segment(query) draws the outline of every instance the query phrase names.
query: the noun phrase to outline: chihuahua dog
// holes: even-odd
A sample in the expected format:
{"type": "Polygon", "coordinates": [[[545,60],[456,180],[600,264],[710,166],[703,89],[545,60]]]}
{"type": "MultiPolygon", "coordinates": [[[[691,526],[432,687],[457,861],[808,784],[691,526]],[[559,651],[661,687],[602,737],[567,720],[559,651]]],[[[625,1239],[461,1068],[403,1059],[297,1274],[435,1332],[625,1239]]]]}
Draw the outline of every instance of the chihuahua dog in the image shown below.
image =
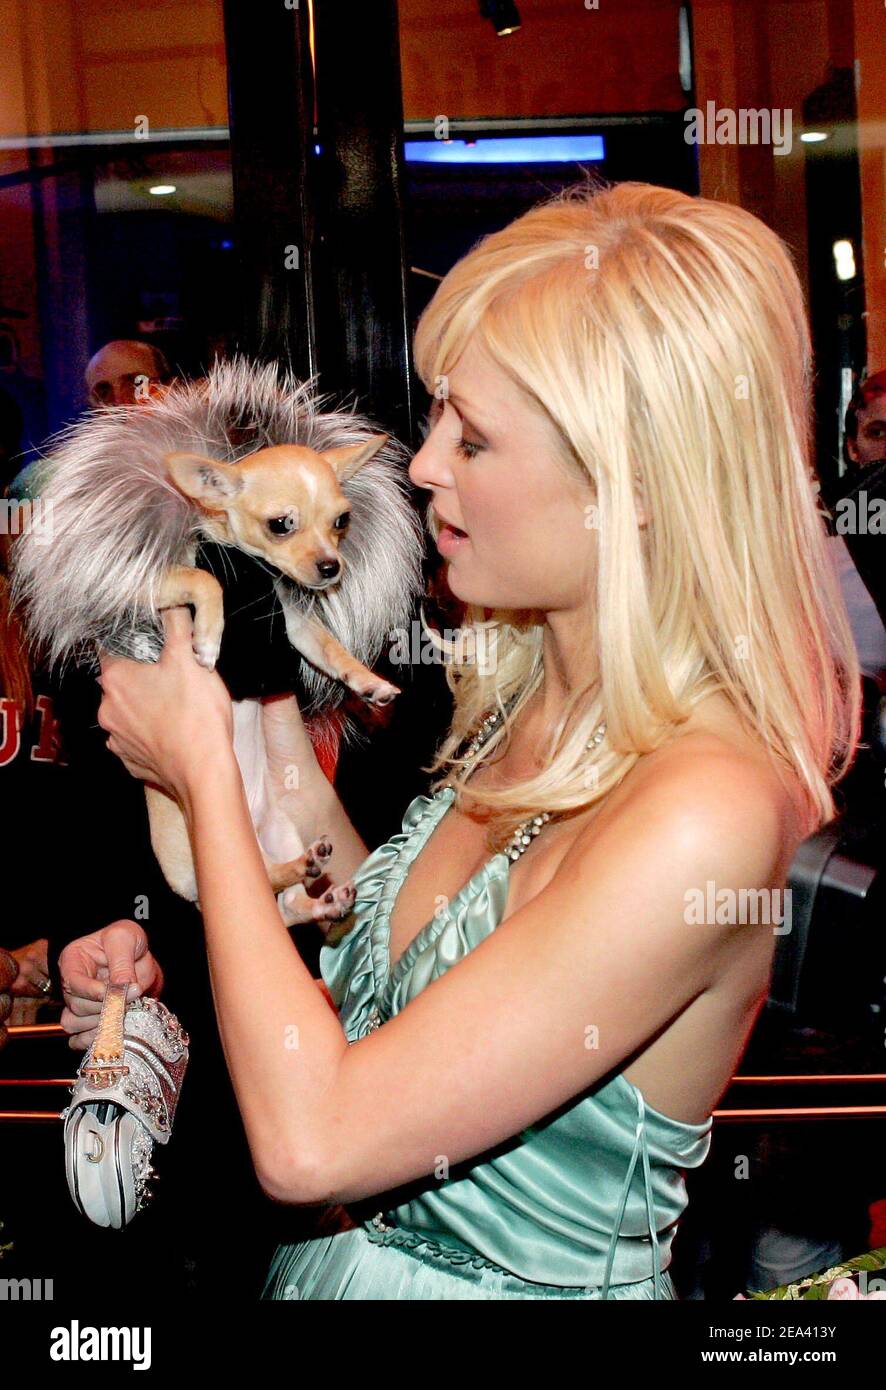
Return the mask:
{"type": "MultiPolygon", "coordinates": [[[[392,466],[404,463],[404,450],[352,412],[322,412],[310,386],[240,358],[215,365],[204,381],[178,384],[157,401],[93,411],[50,442],[51,474],[41,496],[54,523],[49,545],[25,533],[16,543],[12,589],[35,647],[52,660],[85,659],[95,669],[100,648],[141,660],[156,660],[162,648],[162,609],[192,604],[194,657],[207,668],[215,667],[223,631],[222,587],[216,578],[193,564],[202,539],[236,548],[273,569],[288,639],[302,659],[299,675],[321,730],[348,688],[374,707],[387,704],[401,692],[369,669],[391,629],[406,625],[422,585],[423,542],[420,523],[392,466]]],[[[298,830],[297,796],[281,795],[269,768],[258,699],[233,700],[235,748],[270,883],[287,925],[317,917],[306,886],[322,874],[332,848],[325,837],[306,847],[298,830]]],[[[146,786],[152,845],[169,884],[184,898],[197,902],[196,878],[185,822],[177,803],[158,788],[146,786]]],[[[353,884],[335,887],[329,915],[347,916],[354,901],[353,884]]],[[[345,741],[357,731],[346,718],[340,731],[345,741]]]]}
{"type": "MultiPolygon", "coordinates": [[[[300,445],[280,445],[260,450],[235,464],[184,452],[168,454],[164,462],[169,479],[202,510],[201,531],[207,539],[235,547],[268,563],[306,590],[325,590],[340,581],[343,565],[339,549],[350,524],[350,504],[340,488],[388,442],[388,435],[377,435],[364,442],[320,453],[300,445]]],[[[199,663],[210,670],[216,666],[223,630],[223,590],[215,576],[193,566],[175,565],[162,578],[155,604],[157,611],[188,604],[194,608],[193,649],[199,663]]],[[[401,692],[354,658],[317,620],[296,612],[286,626],[290,641],[315,667],[344,684],[371,705],[386,705],[401,692]]],[[[197,887],[186,826],[178,805],[161,790],[146,785],[152,845],[172,887],[182,896],[197,902],[197,887]]],[[[332,849],[325,837],[285,862],[274,862],[262,848],[263,859],[275,895],[319,876],[332,849]]],[[[343,908],[353,901],[352,884],[335,890],[343,908]]],[[[298,910],[298,895],[286,894],[285,901],[291,915],[298,910]]]]}
{"type": "MultiPolygon", "coordinates": [[[[190,453],[172,453],[164,459],[167,475],[181,492],[195,502],[204,514],[201,527],[204,536],[262,559],[307,590],[324,590],[339,582],[344,565],[339,550],[350,524],[350,505],[340,486],[388,442],[388,435],[378,435],[365,442],[320,453],[302,446],[283,445],[262,449],[235,464],[190,453]]],[[[194,606],[194,651],[199,663],[213,670],[219,654],[223,626],[222,587],[207,571],[181,565],[172,567],[163,578],[156,601],[157,611],[185,604],[194,606]]],[[[290,640],[311,663],[374,705],[388,704],[400,691],[373,674],[317,622],[302,615],[288,626],[290,640]]]]}

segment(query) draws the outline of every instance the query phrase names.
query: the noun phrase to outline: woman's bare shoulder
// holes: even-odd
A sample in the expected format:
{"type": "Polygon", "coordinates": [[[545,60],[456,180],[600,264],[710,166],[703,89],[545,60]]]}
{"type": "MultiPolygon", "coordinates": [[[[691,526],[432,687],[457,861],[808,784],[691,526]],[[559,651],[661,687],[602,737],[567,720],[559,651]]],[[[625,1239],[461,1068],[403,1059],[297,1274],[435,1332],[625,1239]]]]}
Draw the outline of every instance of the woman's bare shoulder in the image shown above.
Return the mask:
{"type": "MultiPolygon", "coordinates": [[[[719,844],[735,860],[735,873],[757,880],[760,886],[776,882],[785,874],[801,837],[797,798],[762,747],[750,740],[702,727],[683,734],[658,750],[641,758],[619,788],[619,797],[606,818],[610,835],[627,837],[659,828],[663,840],[673,844],[679,839],[697,847],[701,857],[719,844]]],[[[593,841],[595,828],[592,821],[576,839],[575,850],[593,841]]]]}

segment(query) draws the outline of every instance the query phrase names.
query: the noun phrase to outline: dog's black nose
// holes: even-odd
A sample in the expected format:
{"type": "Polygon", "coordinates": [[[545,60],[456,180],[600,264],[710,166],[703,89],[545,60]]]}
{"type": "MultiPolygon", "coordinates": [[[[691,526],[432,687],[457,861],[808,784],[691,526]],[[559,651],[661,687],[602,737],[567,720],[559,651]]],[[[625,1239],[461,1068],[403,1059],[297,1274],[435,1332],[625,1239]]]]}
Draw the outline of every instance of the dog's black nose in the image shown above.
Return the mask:
{"type": "Polygon", "coordinates": [[[340,563],[337,559],[317,561],[317,569],[320,577],[326,579],[335,577],[338,573],[340,569],[340,563]]]}

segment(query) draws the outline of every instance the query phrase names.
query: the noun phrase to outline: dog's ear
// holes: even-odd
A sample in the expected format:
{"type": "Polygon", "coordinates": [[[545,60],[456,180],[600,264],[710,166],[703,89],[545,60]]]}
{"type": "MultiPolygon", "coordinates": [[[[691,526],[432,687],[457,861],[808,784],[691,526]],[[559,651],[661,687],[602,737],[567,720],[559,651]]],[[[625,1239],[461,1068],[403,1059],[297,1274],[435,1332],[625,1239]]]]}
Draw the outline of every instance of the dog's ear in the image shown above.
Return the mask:
{"type": "Polygon", "coordinates": [[[244,478],[233,465],[196,454],[176,451],[165,456],[164,463],[169,478],[182,493],[196,501],[209,510],[224,511],[229,503],[244,487],[244,478]]]}
{"type": "Polygon", "coordinates": [[[389,434],[379,434],[362,443],[331,449],[319,455],[332,466],[340,483],[350,478],[388,442],[389,434]]]}

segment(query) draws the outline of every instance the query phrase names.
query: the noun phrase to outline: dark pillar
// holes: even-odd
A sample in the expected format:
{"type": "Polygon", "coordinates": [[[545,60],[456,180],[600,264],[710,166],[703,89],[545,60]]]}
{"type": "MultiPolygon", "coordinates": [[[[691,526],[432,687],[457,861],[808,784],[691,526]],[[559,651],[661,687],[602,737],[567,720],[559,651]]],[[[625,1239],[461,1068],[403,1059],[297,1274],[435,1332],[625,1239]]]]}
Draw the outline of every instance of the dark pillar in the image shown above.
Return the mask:
{"type": "Polygon", "coordinates": [[[224,9],[239,298],[238,348],[251,356],[288,362],[300,379],[317,372],[312,282],[313,202],[311,191],[313,155],[313,81],[309,45],[308,0],[255,5],[251,0],[224,0],[224,9]]]}
{"type": "Polygon", "coordinates": [[[414,414],[401,195],[403,121],[397,0],[314,0],[322,214],[322,235],[317,250],[315,313],[322,388],[338,393],[355,392],[364,408],[406,442],[414,442],[414,414]]]}

